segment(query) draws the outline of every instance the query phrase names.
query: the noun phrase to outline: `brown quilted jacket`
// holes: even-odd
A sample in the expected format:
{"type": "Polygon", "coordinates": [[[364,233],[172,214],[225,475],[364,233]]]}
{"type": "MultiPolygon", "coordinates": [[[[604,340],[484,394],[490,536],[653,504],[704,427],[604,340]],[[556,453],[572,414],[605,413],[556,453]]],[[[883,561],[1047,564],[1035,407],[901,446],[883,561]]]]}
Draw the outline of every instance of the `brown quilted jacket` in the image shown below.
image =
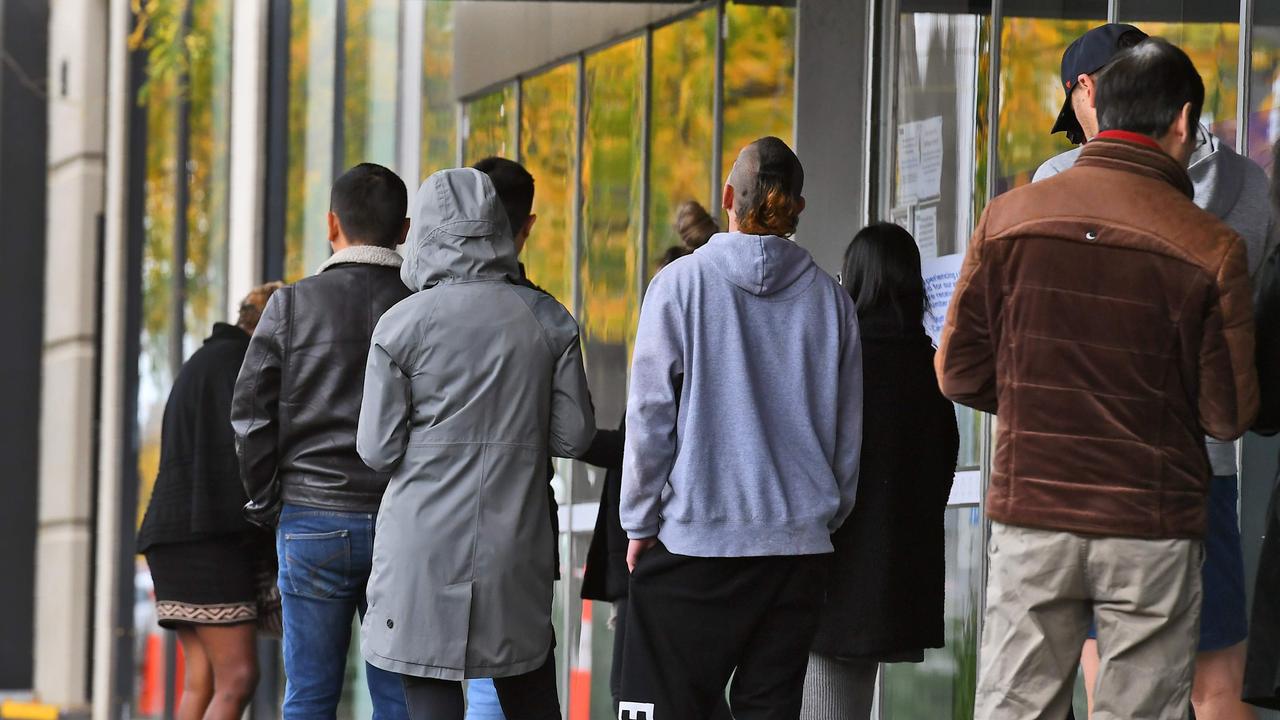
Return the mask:
{"type": "Polygon", "coordinates": [[[1210,469],[1202,436],[1233,440],[1247,430],[1258,408],[1252,311],[1245,244],[1230,228],[1192,203],[1193,188],[1185,170],[1163,151],[1136,142],[1102,137],[1087,144],[1074,168],[1048,180],[1010,192],[990,203],[974,235],[956,287],[936,361],[942,392],[952,400],[998,415],[996,447],[986,505],[990,518],[1007,524],[1096,535],[1148,538],[1202,537],[1210,469]]]}

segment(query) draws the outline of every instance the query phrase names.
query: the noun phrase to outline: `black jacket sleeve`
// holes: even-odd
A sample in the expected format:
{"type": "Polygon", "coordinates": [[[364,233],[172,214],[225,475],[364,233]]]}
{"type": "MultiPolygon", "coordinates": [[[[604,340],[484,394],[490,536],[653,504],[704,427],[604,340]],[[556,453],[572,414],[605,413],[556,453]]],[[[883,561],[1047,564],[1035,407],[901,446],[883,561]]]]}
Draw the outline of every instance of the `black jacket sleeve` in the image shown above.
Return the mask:
{"type": "Polygon", "coordinates": [[[589,449],[578,459],[588,464],[605,469],[621,467],[623,459],[624,431],[620,428],[616,430],[597,430],[589,449]]]}
{"type": "Polygon", "coordinates": [[[285,343],[292,296],[291,288],[282,288],[270,298],[252,338],[237,380],[232,402],[231,422],[235,435],[241,478],[249,501],[245,508],[246,517],[258,525],[275,526],[281,507],[281,491],[277,473],[279,434],[279,402],[285,356],[285,343]]]}
{"type": "Polygon", "coordinates": [[[1253,431],[1269,435],[1280,432],[1280,251],[1273,251],[1265,261],[1258,275],[1258,286],[1256,298],[1256,361],[1260,394],[1260,410],[1253,431]]]}

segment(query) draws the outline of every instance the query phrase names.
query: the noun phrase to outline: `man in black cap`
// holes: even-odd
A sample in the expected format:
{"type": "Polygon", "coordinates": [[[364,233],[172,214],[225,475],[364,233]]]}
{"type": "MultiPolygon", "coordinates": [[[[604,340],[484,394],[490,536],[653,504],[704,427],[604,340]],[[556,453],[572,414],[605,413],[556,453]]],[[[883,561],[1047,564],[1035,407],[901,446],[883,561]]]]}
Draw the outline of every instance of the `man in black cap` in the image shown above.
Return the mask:
{"type": "MultiPolygon", "coordinates": [[[[1235,443],[1205,439],[1214,477],[1210,485],[1203,577],[1203,601],[1193,701],[1198,719],[1235,718],[1247,707],[1240,701],[1247,631],[1244,574],[1237,507],[1238,489],[1235,443]]],[[[1188,172],[1195,188],[1195,203],[1227,223],[1245,239],[1250,277],[1254,278],[1270,248],[1275,245],[1277,230],[1270,208],[1267,177],[1261,168],[1223,143],[1201,124],[1188,172]]],[[[1062,80],[1067,97],[1051,133],[1065,132],[1069,140],[1079,146],[1099,133],[1094,78],[1117,54],[1148,36],[1132,25],[1108,24],[1090,30],[1067,47],[1062,60],[1062,80]]],[[[1087,691],[1092,701],[1099,660],[1095,633],[1092,628],[1081,657],[1087,691]]],[[[1044,162],[1035,175],[1036,182],[1051,177],[1073,166],[1082,149],[1078,147],[1044,162]]]]}

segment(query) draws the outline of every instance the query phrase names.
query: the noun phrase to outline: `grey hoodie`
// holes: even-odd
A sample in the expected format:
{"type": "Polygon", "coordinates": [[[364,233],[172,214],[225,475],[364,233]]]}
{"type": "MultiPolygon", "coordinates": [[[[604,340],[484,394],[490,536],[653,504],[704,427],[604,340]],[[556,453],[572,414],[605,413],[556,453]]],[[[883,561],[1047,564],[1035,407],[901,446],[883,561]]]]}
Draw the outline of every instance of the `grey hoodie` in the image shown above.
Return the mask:
{"type": "Polygon", "coordinates": [[[862,424],[861,350],[855,308],[847,293],[796,244],[781,237],[724,233],[714,235],[704,247],[664,268],[651,283],[642,308],[631,368],[621,499],[621,523],[631,539],[658,537],[672,553],[705,557],[800,555],[832,552],[830,537],[852,510],[856,491],[862,424]]]}
{"type": "MultiPolygon", "coordinates": [[[[1225,222],[1243,238],[1246,244],[1250,277],[1254,279],[1262,263],[1276,244],[1279,231],[1272,212],[1268,177],[1259,166],[1224,144],[1204,126],[1200,126],[1199,146],[1190,160],[1188,171],[1194,186],[1196,204],[1225,222]]],[[[1234,443],[1205,438],[1214,476],[1229,476],[1238,473],[1234,443]]],[[[1051,177],[1072,167],[1082,149],[1078,147],[1047,160],[1035,173],[1033,182],[1051,177]]]]}
{"type": "Polygon", "coordinates": [[[358,453],[371,468],[393,473],[379,510],[362,636],[363,656],[373,666],[403,674],[452,680],[522,674],[542,666],[552,643],[551,612],[555,536],[550,519],[546,479],[547,455],[576,456],[585,451],[596,433],[579,346],[578,327],[568,312],[547,294],[511,282],[519,271],[508,222],[488,177],[474,169],[446,170],[429,177],[415,197],[410,238],[406,245],[401,278],[417,292],[388,310],[377,324],[369,352],[357,438],[358,453]]]}

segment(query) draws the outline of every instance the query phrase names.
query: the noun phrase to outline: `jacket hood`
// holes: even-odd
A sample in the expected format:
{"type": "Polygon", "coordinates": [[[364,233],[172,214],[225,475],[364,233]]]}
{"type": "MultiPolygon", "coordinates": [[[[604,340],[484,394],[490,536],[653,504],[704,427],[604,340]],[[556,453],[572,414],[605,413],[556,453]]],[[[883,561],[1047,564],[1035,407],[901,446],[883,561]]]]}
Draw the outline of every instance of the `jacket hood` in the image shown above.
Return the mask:
{"type": "Polygon", "coordinates": [[[766,236],[737,233],[717,233],[695,253],[706,258],[729,282],[746,291],[758,296],[774,295],[797,285],[802,278],[811,278],[816,268],[809,253],[792,241],[778,236],[766,236]]]}
{"type": "Polygon", "coordinates": [[[1245,186],[1246,169],[1241,166],[1245,159],[1230,147],[1225,145],[1212,133],[1200,126],[1201,143],[1191,158],[1188,171],[1195,188],[1195,202],[1201,207],[1219,218],[1225,218],[1235,206],[1245,186]]]}
{"type": "Polygon", "coordinates": [[[401,277],[406,286],[414,290],[422,290],[447,281],[519,276],[515,248],[505,211],[488,176],[471,168],[441,170],[426,179],[414,197],[409,238],[405,244],[401,277]]]}

